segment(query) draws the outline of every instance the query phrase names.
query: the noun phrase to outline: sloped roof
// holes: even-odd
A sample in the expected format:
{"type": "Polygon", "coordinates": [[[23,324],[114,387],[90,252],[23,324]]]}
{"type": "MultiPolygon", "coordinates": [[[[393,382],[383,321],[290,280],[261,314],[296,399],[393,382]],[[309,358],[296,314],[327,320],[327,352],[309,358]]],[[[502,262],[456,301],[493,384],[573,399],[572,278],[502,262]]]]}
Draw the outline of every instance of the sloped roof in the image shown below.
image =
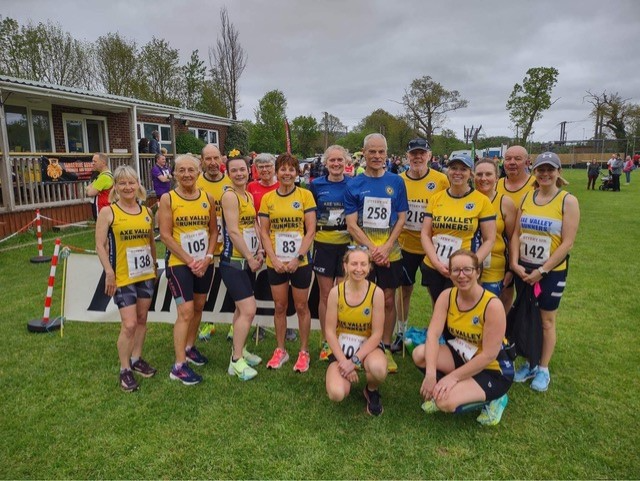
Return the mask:
{"type": "Polygon", "coordinates": [[[0,89],[19,92],[26,94],[51,96],[52,91],[56,93],[56,97],[61,99],[78,100],[83,98],[89,101],[115,106],[126,107],[137,106],[139,113],[148,113],[171,114],[180,119],[186,118],[213,122],[225,125],[230,125],[236,121],[223,117],[204,113],[169,105],[160,104],[143,100],[95,91],[90,91],[77,88],[0,75],[0,89]]]}

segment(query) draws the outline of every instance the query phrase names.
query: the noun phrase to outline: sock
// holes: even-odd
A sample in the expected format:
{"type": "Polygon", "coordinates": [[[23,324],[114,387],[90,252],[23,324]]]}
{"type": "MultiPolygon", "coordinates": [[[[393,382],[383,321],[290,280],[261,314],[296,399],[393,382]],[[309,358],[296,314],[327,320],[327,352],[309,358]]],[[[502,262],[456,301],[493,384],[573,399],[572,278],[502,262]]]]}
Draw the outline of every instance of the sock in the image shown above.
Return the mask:
{"type": "Polygon", "coordinates": [[[130,359],[131,365],[132,365],[139,361],[140,357],[131,357],[130,359]]]}
{"type": "Polygon", "coordinates": [[[185,351],[185,352],[189,352],[192,348],[194,346],[186,346],[185,351]]]}
{"type": "Polygon", "coordinates": [[[538,371],[543,372],[547,374],[549,374],[549,370],[548,366],[546,367],[538,366],[538,371]]]}
{"type": "Polygon", "coordinates": [[[232,356],[232,363],[236,363],[240,358],[241,357],[236,358],[232,356]]]}
{"type": "Polygon", "coordinates": [[[177,370],[181,369],[183,365],[183,363],[179,363],[177,362],[174,364],[174,368],[177,370]]]}
{"type": "Polygon", "coordinates": [[[120,374],[122,374],[126,372],[127,371],[129,371],[129,368],[121,368],[120,370],[120,374]]]}

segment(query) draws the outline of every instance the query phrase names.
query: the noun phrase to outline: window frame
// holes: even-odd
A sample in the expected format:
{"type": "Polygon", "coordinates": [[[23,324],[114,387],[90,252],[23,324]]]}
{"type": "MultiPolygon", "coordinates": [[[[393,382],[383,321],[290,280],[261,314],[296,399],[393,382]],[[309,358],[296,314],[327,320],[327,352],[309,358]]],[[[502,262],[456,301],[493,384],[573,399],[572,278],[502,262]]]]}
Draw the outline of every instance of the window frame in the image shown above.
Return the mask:
{"type": "Polygon", "coordinates": [[[219,148],[219,129],[214,129],[194,127],[189,127],[189,132],[194,135],[194,137],[200,139],[198,132],[200,130],[207,132],[207,141],[204,143],[210,143],[219,148]],[[211,142],[211,133],[215,133],[216,138],[216,142],[211,142]]]}
{"type": "Polygon", "coordinates": [[[110,152],[108,126],[107,117],[103,116],[69,113],[62,113],[62,124],[64,135],[64,147],[66,153],[86,154],[91,153],[88,149],[88,136],[86,123],[86,119],[102,121],[104,126],[103,138],[104,146],[104,152],[106,153],[110,152]],[[67,128],[67,120],[78,120],[82,121],[83,135],[83,152],[69,152],[67,128]]]}
{"type": "MultiPolygon", "coordinates": [[[[12,107],[25,108],[27,112],[27,122],[29,141],[29,152],[32,153],[49,153],[47,152],[55,153],[56,151],[52,114],[52,109],[50,103],[42,106],[32,106],[27,103],[29,102],[18,102],[7,103],[4,107],[5,123],[6,121],[6,111],[7,107],[12,107]],[[50,142],[52,151],[39,151],[35,150],[35,136],[33,126],[32,110],[48,113],[49,128],[50,142]]],[[[25,153],[23,152],[16,152],[9,149],[9,152],[18,153],[25,153]]]]}
{"type": "Polygon", "coordinates": [[[153,130],[157,130],[159,133],[160,140],[159,138],[160,147],[166,148],[168,152],[172,152],[172,143],[171,134],[172,126],[169,124],[165,124],[158,122],[152,122],[138,121],[136,124],[136,128],[137,142],[139,143],[143,136],[145,131],[145,125],[150,125],[154,126],[153,130]],[[162,134],[162,128],[169,128],[170,138],[168,139],[163,139],[162,134]]]}

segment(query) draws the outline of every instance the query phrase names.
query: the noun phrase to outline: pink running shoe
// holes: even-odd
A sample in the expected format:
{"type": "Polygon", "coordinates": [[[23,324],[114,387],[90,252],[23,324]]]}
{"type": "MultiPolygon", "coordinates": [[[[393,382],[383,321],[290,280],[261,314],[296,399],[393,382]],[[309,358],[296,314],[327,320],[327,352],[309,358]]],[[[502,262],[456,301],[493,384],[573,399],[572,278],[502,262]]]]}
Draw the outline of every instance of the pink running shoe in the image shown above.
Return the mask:
{"type": "Polygon", "coordinates": [[[281,348],[276,348],[271,359],[268,361],[267,366],[268,369],[277,369],[281,368],[283,364],[289,360],[289,356],[286,350],[280,349],[281,348]]]}
{"type": "Polygon", "coordinates": [[[293,371],[303,373],[308,371],[310,366],[310,354],[306,351],[300,351],[298,358],[293,368],[293,371]]]}

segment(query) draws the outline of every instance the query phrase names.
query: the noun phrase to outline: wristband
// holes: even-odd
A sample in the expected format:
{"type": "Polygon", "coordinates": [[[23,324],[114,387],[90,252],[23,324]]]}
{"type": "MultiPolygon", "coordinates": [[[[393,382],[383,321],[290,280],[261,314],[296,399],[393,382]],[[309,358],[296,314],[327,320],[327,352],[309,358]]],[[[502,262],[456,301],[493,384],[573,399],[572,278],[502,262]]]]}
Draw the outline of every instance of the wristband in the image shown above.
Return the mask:
{"type": "Polygon", "coordinates": [[[544,270],[544,269],[542,266],[537,268],[538,272],[542,275],[540,276],[545,277],[548,273],[548,271],[544,270]]]}
{"type": "Polygon", "coordinates": [[[212,254],[206,254],[205,257],[210,259],[212,262],[214,258],[214,255],[212,254]]]}

